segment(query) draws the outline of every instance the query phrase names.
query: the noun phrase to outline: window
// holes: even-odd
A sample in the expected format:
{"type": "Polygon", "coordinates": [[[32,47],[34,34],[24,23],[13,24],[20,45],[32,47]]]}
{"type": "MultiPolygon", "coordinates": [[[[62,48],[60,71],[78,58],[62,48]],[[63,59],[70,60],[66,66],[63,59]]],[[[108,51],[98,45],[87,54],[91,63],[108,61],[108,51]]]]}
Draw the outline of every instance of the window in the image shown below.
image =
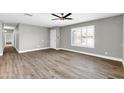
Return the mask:
{"type": "Polygon", "coordinates": [[[71,29],[71,45],[74,46],[86,47],[90,48],[94,48],[94,32],[95,30],[94,26],[85,26],[87,27],[83,27],[71,29]]]}

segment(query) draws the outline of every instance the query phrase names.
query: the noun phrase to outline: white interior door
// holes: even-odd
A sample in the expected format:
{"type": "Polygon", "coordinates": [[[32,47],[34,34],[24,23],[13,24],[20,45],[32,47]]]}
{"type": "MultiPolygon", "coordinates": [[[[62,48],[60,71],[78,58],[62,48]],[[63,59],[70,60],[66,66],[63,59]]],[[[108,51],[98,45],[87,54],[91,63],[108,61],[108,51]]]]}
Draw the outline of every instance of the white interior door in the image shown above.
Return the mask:
{"type": "Polygon", "coordinates": [[[52,48],[56,48],[56,30],[51,30],[50,33],[50,47],[52,48]]]}

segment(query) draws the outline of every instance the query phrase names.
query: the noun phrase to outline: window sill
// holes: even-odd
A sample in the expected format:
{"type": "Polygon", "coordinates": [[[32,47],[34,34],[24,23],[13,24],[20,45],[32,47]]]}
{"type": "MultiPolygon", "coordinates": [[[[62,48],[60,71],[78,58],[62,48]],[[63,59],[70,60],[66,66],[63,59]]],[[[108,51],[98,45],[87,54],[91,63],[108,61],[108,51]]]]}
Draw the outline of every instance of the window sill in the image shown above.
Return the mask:
{"type": "Polygon", "coordinates": [[[73,47],[78,47],[85,48],[89,48],[91,49],[96,48],[94,47],[82,46],[74,45],[70,45],[73,47]]]}

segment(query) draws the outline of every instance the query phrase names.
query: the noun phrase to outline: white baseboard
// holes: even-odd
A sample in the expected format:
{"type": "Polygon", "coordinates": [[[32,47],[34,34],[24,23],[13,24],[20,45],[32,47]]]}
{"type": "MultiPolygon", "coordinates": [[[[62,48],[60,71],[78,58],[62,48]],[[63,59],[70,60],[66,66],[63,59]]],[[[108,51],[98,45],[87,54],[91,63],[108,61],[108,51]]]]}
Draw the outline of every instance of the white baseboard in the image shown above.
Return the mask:
{"type": "Polygon", "coordinates": [[[15,46],[16,51],[19,53],[19,51],[15,46]]]}
{"type": "Polygon", "coordinates": [[[35,51],[40,50],[49,49],[49,47],[44,47],[46,48],[40,48],[28,50],[19,51],[19,53],[22,53],[35,51]]]}
{"type": "Polygon", "coordinates": [[[102,55],[91,53],[83,52],[69,49],[63,48],[59,48],[59,50],[64,50],[78,53],[89,55],[102,58],[113,60],[122,62],[124,66],[124,63],[122,59],[108,56],[102,55]]]}

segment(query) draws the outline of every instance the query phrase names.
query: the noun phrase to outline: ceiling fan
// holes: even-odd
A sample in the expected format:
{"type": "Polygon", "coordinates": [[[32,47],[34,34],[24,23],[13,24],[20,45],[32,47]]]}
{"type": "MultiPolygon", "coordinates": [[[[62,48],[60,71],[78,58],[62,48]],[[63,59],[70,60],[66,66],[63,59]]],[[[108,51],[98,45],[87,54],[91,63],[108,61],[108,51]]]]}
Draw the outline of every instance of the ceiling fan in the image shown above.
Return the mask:
{"type": "Polygon", "coordinates": [[[65,15],[64,13],[63,14],[62,12],[60,16],[55,14],[51,14],[56,17],[58,18],[52,19],[53,20],[73,20],[73,18],[69,18],[67,17],[73,14],[71,13],[69,13],[65,15]]]}

